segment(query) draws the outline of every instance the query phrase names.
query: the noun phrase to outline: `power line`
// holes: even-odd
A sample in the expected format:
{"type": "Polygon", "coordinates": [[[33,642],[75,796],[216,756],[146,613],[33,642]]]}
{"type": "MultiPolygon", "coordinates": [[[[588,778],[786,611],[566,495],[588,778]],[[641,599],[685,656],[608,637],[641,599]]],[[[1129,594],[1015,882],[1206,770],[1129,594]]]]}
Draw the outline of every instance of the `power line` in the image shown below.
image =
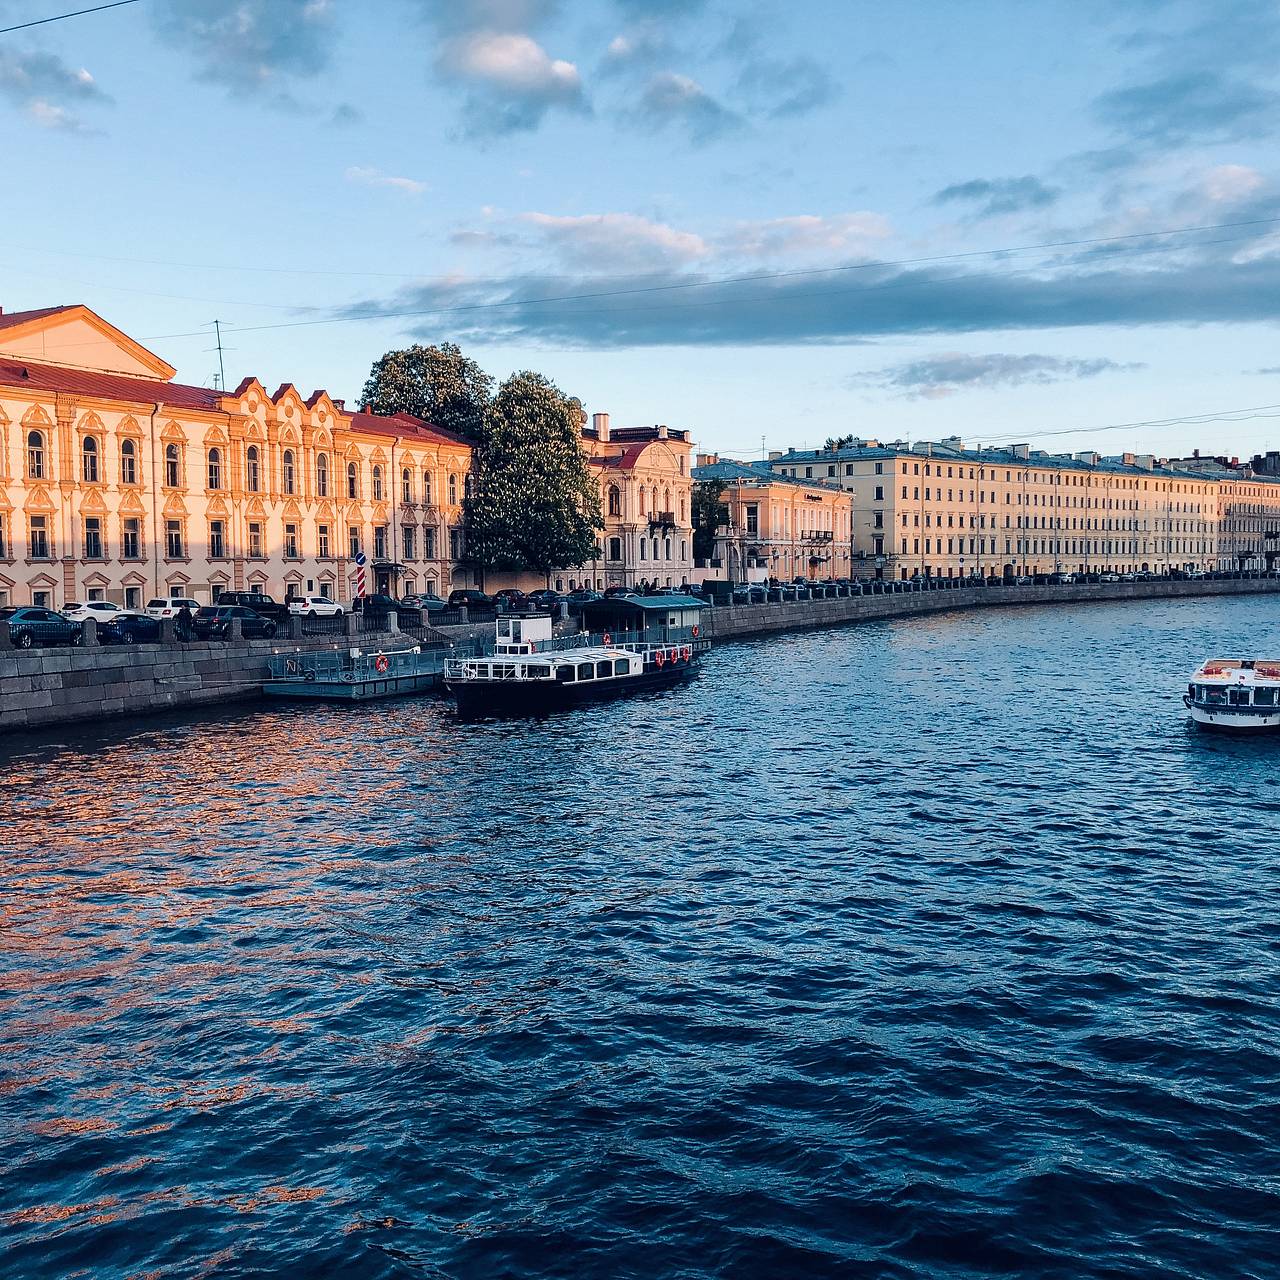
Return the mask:
{"type": "Polygon", "coordinates": [[[139,0],[113,0],[113,2],[99,5],[93,7],[29,21],[0,29],[0,35],[80,16],[91,14],[135,3],[139,0]]]}

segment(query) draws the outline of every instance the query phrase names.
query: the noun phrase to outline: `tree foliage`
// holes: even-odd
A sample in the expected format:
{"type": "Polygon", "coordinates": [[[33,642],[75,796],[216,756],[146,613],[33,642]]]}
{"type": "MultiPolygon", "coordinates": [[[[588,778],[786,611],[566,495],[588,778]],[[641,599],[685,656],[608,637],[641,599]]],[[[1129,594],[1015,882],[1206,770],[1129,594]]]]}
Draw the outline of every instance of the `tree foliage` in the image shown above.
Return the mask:
{"type": "Polygon", "coordinates": [[[825,448],[830,451],[833,451],[853,446],[856,437],[850,433],[839,437],[828,438],[825,443],[825,448]]]}
{"type": "Polygon", "coordinates": [[[701,480],[692,484],[691,509],[693,532],[693,553],[695,558],[706,560],[714,557],[716,532],[717,528],[729,522],[729,508],[721,501],[725,486],[724,482],[717,480],[701,480]]]}
{"type": "Polygon", "coordinates": [[[581,566],[597,556],[596,532],[604,527],[598,486],[590,470],[581,439],[581,407],[541,374],[526,371],[512,375],[501,387],[485,413],[473,460],[474,494],[465,501],[468,554],[482,570],[535,571],[547,576],[553,569],[581,566]]]}
{"type": "Polygon", "coordinates": [[[480,436],[485,411],[491,400],[493,380],[476,362],[465,356],[456,344],[444,343],[438,346],[414,345],[404,349],[388,351],[373,365],[362,394],[362,400],[371,412],[379,414],[409,413],[473,440],[480,436]]]}

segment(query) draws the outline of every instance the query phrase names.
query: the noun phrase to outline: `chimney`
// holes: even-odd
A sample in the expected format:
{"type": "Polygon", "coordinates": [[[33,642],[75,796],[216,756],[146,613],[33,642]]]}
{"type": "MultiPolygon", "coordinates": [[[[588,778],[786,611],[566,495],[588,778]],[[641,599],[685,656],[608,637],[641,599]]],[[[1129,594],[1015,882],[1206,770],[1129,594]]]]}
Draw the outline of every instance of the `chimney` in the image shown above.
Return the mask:
{"type": "Polygon", "coordinates": [[[1025,443],[1019,443],[1011,446],[1011,452],[1016,459],[1025,460],[1029,458],[1029,444],[1025,443]]]}
{"type": "Polygon", "coordinates": [[[697,454],[696,465],[700,467],[714,465],[719,462],[719,456],[713,453],[697,454]]]}
{"type": "Polygon", "coordinates": [[[768,453],[768,461],[773,462],[782,458],[783,454],[781,450],[770,450],[768,453]]]}
{"type": "Polygon", "coordinates": [[[608,442],[610,438],[610,415],[606,412],[593,413],[592,420],[593,427],[600,442],[608,442]]]}
{"type": "Polygon", "coordinates": [[[657,436],[658,439],[669,439],[669,433],[667,424],[662,424],[656,426],[657,436]]]}

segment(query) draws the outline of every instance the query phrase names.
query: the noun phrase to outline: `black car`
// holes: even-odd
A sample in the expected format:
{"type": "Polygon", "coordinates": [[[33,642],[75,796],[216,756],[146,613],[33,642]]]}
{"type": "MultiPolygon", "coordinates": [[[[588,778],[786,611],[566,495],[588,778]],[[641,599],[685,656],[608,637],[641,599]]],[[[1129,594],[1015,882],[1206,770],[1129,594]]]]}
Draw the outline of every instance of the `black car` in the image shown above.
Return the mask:
{"type": "Polygon", "coordinates": [[[352,603],[352,613],[371,619],[385,618],[392,612],[397,613],[399,622],[406,623],[422,622],[423,612],[420,607],[406,605],[385,594],[377,593],[355,598],[352,603]]]}
{"type": "Polygon", "coordinates": [[[545,612],[553,612],[562,600],[560,593],[550,589],[543,589],[529,593],[525,598],[526,607],[545,612]]]}
{"type": "Polygon", "coordinates": [[[493,600],[496,606],[508,613],[518,611],[526,607],[527,597],[523,591],[513,588],[507,588],[496,591],[493,596],[493,600]]]}
{"type": "Polygon", "coordinates": [[[101,644],[121,644],[158,643],[162,639],[163,625],[161,620],[137,613],[120,612],[98,623],[97,634],[101,644]]]}
{"type": "Polygon", "coordinates": [[[605,589],[604,593],[604,597],[609,599],[623,597],[632,597],[639,596],[641,593],[632,587],[622,586],[612,586],[605,589]]]}
{"type": "Polygon", "coordinates": [[[33,606],[0,607],[0,621],[9,623],[11,643],[17,648],[26,649],[40,646],[64,644],[79,645],[82,641],[82,624],[74,622],[49,609],[33,606]]]}
{"type": "Polygon", "coordinates": [[[584,605],[602,600],[604,596],[600,593],[588,588],[580,588],[569,593],[565,598],[571,609],[581,609],[584,605]]]}
{"type": "Polygon", "coordinates": [[[280,603],[262,592],[224,592],[219,595],[216,605],[228,607],[240,607],[251,610],[260,616],[272,619],[276,623],[287,622],[290,616],[289,605],[280,603]]]}
{"type": "Polygon", "coordinates": [[[448,598],[448,604],[451,609],[462,607],[490,609],[494,607],[494,599],[483,592],[476,589],[454,589],[448,598]]]}
{"type": "Polygon", "coordinates": [[[228,639],[233,618],[239,620],[243,638],[273,638],[277,630],[274,621],[249,608],[241,606],[218,605],[204,606],[197,610],[193,619],[193,629],[196,636],[202,639],[228,639]]]}

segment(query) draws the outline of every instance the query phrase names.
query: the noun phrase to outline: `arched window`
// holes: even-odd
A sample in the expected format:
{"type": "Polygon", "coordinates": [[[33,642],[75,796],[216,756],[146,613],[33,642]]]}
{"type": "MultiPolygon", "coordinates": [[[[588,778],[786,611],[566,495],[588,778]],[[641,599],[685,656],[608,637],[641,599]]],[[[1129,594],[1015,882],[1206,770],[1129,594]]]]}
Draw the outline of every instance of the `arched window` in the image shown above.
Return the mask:
{"type": "Polygon", "coordinates": [[[413,486],[412,473],[410,469],[405,468],[402,473],[402,499],[405,504],[411,504],[413,501],[413,486]]]}
{"type": "Polygon", "coordinates": [[[647,497],[647,491],[642,485],[639,490],[639,512],[642,516],[646,514],[648,510],[647,497]]]}
{"type": "Polygon", "coordinates": [[[672,509],[669,489],[664,489],[662,512],[670,512],[672,509]]]}
{"type": "Polygon", "coordinates": [[[424,504],[430,505],[432,502],[432,488],[431,475],[430,471],[424,469],[422,478],[423,484],[423,498],[424,504]]]}
{"type": "Polygon", "coordinates": [[[137,457],[135,443],[131,440],[124,440],[120,447],[121,473],[121,483],[127,485],[133,485],[137,483],[137,457]]]}
{"type": "Polygon", "coordinates": [[[359,497],[358,476],[358,471],[356,462],[350,462],[347,467],[347,493],[349,499],[355,499],[359,497]]]}
{"type": "Polygon", "coordinates": [[[180,466],[178,445],[170,444],[165,447],[165,477],[164,484],[170,488],[178,488],[180,481],[180,466]]]}
{"type": "Polygon", "coordinates": [[[375,465],[372,470],[372,495],[374,501],[382,501],[383,497],[383,475],[381,467],[375,465]]]}
{"type": "Polygon", "coordinates": [[[93,436],[86,436],[82,443],[82,470],[84,483],[97,483],[99,479],[99,457],[97,441],[93,436]]]}
{"type": "Polygon", "coordinates": [[[283,490],[285,494],[292,495],[296,491],[295,456],[293,450],[285,450],[282,459],[283,490]]]}
{"type": "Polygon", "coordinates": [[[327,455],[322,453],[317,456],[316,465],[316,483],[317,497],[328,497],[328,464],[327,455]]]}
{"type": "Polygon", "coordinates": [[[474,476],[468,472],[464,479],[464,497],[471,498],[474,494],[474,476]]]}
{"type": "Polygon", "coordinates": [[[682,494],[679,504],[679,519],[682,526],[685,522],[686,518],[686,500],[682,494]]]}
{"type": "Polygon", "coordinates": [[[34,430],[27,435],[27,474],[29,479],[43,479],[45,475],[45,456],[44,439],[41,432],[34,430]]]}
{"type": "Polygon", "coordinates": [[[261,478],[260,457],[258,447],[252,444],[246,451],[246,486],[251,493],[260,491],[261,478]]]}
{"type": "Polygon", "coordinates": [[[222,486],[222,463],[220,450],[212,447],[208,452],[208,489],[213,490],[220,490],[222,486]]]}
{"type": "Polygon", "coordinates": [[[621,516],[621,497],[619,489],[616,485],[609,485],[607,500],[608,514],[611,516],[621,516]]]}
{"type": "Polygon", "coordinates": [[[456,505],[457,501],[457,477],[451,472],[448,478],[448,500],[451,505],[456,505]]]}

